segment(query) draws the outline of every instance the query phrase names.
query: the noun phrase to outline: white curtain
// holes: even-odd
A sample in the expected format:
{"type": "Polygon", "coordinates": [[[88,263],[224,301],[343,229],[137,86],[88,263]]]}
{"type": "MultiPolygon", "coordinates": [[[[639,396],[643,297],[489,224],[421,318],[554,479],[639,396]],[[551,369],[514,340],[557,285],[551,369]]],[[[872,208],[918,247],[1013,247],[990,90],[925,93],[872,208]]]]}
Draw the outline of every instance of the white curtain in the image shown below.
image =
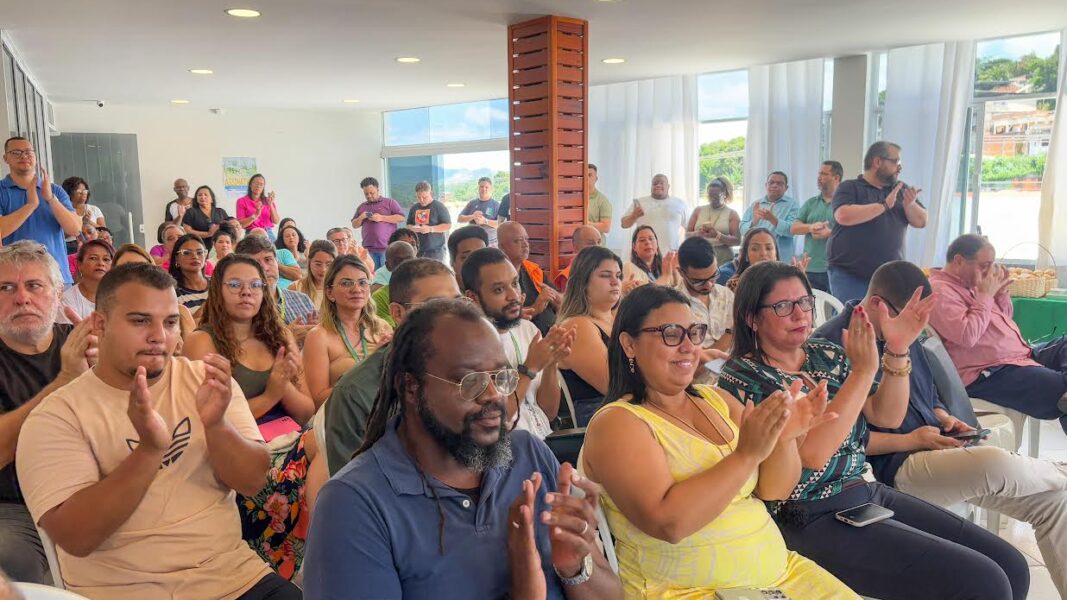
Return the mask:
{"type": "Polygon", "coordinates": [[[784,171],[789,177],[789,188],[786,193],[799,203],[818,193],[816,179],[821,161],[820,150],[825,64],[823,58],[803,61],[751,67],[749,71],[749,115],[745,154],[745,206],[765,195],[765,181],[771,171],[784,171]]]}
{"type": "Polygon", "coordinates": [[[588,161],[597,165],[599,178],[598,189],[611,200],[613,211],[613,225],[606,241],[608,247],[618,251],[626,250],[622,257],[628,256],[630,230],[621,230],[620,219],[630,207],[633,199],[650,194],[651,180],[656,173],[663,173],[670,179],[670,194],[686,200],[691,209],[699,199],[698,182],[698,123],[696,111],[697,88],[695,75],[687,75],[589,87],[588,110],[589,120],[588,142],[589,146],[588,161]]]}
{"type": "MultiPolygon", "coordinates": [[[[1051,251],[1059,268],[1059,287],[1067,285],[1067,53],[1063,48],[1063,42],[1067,40],[1067,28],[1062,32],[1058,80],[1059,92],[1056,105],[1057,113],[1052,132],[1043,179],[1041,202],[1039,214],[1039,242],[1051,251]]],[[[1050,266],[1044,253],[1039,251],[1039,266],[1046,268],[1050,266]]]]}
{"type": "Polygon", "coordinates": [[[884,116],[883,139],[901,145],[903,169],[900,178],[909,185],[923,190],[919,197],[928,211],[928,220],[925,230],[909,228],[905,249],[906,259],[922,266],[940,265],[955,230],[953,220],[959,213],[958,175],[967,108],[971,98],[974,82],[975,42],[967,40],[895,49],[889,51],[887,67],[887,92],[884,116]]]}

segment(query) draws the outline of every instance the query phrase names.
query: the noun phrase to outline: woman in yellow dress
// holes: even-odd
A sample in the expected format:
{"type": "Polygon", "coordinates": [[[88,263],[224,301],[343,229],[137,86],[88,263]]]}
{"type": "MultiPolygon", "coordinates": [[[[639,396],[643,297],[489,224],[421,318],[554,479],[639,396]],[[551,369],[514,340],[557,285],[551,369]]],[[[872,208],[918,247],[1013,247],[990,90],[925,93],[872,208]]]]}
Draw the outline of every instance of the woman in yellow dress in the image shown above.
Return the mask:
{"type": "Polygon", "coordinates": [[[579,463],[587,476],[603,485],[602,504],[614,537],[626,598],[710,599],[718,589],[777,588],[794,600],[839,600],[859,597],[833,575],[788,548],[761,500],[786,499],[798,481],[801,467],[796,441],[810,429],[837,417],[827,412],[825,386],[802,398],[795,389],[784,390],[757,407],[743,407],[735,398],[711,386],[692,386],[707,325],[694,321],[687,299],[675,290],[660,286],[643,286],[627,296],[619,308],[609,348],[610,383],[606,403],[590,421],[579,463]]]}

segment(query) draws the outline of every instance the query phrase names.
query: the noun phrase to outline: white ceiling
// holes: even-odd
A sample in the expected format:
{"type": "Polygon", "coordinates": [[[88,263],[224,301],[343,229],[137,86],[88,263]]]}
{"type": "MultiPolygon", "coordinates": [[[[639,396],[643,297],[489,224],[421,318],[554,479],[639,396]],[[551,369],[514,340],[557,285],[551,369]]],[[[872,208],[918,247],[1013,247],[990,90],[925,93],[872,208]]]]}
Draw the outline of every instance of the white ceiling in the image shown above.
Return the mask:
{"type": "Polygon", "coordinates": [[[819,56],[841,56],[876,49],[950,39],[981,38],[1067,27],[1067,0],[750,0],[746,1],[698,0],[351,0],[0,0],[0,23],[54,103],[104,98],[109,104],[167,104],[171,98],[187,98],[200,108],[248,106],[353,110],[377,110],[500,97],[506,94],[506,24],[545,14],[579,17],[590,21],[590,71],[593,84],[726,69],[819,56]],[[263,17],[246,21],[224,15],[223,8],[243,5],[261,10],[263,17]],[[394,57],[413,55],[424,59],[417,65],[398,65],[394,57]],[[215,69],[214,76],[194,76],[186,70],[199,67],[215,69]],[[625,57],[624,65],[601,64],[606,57],[625,57]],[[343,98],[360,98],[360,105],[341,105],[343,98]],[[447,89],[446,82],[465,82],[463,89],[447,89]]]}

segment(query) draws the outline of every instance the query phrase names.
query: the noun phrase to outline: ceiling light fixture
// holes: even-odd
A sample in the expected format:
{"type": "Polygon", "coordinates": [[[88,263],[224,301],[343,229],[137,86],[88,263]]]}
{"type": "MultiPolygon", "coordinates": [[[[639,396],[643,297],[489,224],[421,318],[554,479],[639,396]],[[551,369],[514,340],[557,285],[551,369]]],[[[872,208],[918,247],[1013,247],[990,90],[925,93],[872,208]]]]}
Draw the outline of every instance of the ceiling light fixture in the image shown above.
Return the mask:
{"type": "Polygon", "coordinates": [[[456,82],[458,83],[449,83],[448,82],[447,87],[452,88],[461,88],[465,87],[465,83],[460,83],[456,82]]]}
{"type": "Polygon", "coordinates": [[[606,58],[601,61],[605,64],[620,64],[625,62],[625,59],[621,58],[606,58]]]}
{"type": "Polygon", "coordinates": [[[358,99],[345,99],[344,98],[343,103],[350,104],[355,104],[360,102],[360,100],[358,99]]]}
{"type": "Polygon", "coordinates": [[[191,103],[190,102],[190,101],[186,99],[172,99],[170,102],[173,104],[177,104],[182,105],[191,103]]]}
{"type": "Polygon", "coordinates": [[[211,75],[215,72],[211,69],[198,68],[189,69],[189,73],[200,75],[211,75]]]}
{"type": "Polygon", "coordinates": [[[228,15],[239,18],[255,18],[261,16],[261,13],[257,10],[245,8],[230,8],[225,11],[228,15]]]}
{"type": "Polygon", "coordinates": [[[397,62],[405,64],[411,64],[421,62],[421,59],[417,57],[399,57],[395,59],[397,62]]]}

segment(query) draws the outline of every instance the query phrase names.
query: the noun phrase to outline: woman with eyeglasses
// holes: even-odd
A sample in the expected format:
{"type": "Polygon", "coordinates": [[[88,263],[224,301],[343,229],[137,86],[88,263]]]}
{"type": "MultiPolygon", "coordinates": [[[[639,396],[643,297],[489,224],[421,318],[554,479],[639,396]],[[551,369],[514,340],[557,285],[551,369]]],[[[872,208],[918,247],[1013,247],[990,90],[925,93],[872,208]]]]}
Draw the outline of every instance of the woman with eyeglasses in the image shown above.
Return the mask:
{"type": "Polygon", "coordinates": [[[97,288],[102,278],[112,267],[114,252],[108,243],[98,240],[92,240],[83,244],[77,254],[77,263],[78,283],[64,291],[62,298],[63,305],[72,309],[80,319],[86,319],[95,309],[95,298],[97,288]]]}
{"type": "Polygon", "coordinates": [[[317,407],[326,401],[336,383],[345,372],[364,360],[392,336],[392,328],[376,314],[372,307],[368,309],[371,276],[363,262],[355,256],[345,255],[334,260],[324,278],[324,293],[320,309],[320,323],[309,332],[305,341],[303,359],[309,387],[317,407]]]}
{"type": "Polygon", "coordinates": [[[632,237],[630,260],[623,264],[623,281],[622,294],[626,295],[641,285],[656,283],[663,285],[671,285],[674,281],[674,274],[677,263],[676,252],[670,252],[664,257],[660,252],[656,231],[649,225],[641,225],[634,230],[632,237]]]}
{"type": "Polygon", "coordinates": [[[195,316],[207,298],[209,277],[205,271],[207,260],[207,249],[202,239],[195,235],[187,234],[178,239],[175,243],[168,263],[169,267],[168,271],[177,283],[178,302],[188,308],[195,316]]]}
{"type": "Polygon", "coordinates": [[[312,435],[304,436],[303,427],[314,413],[315,405],[308,394],[301,367],[300,352],[292,335],[284,326],[275,303],[265,300],[266,278],[259,263],[245,255],[233,254],[219,262],[216,274],[212,279],[198,330],[189,336],[185,344],[186,356],[195,361],[209,354],[219,354],[230,361],[233,375],[271,452],[272,463],[262,490],[254,497],[237,496],[237,502],[244,538],[255,551],[283,577],[290,579],[300,569],[309,514],[304,498],[305,479],[309,462],[317,452],[312,435]]]}
{"type": "Polygon", "coordinates": [[[1021,554],[998,536],[957,516],[881,484],[863,479],[869,424],[888,429],[899,427],[908,409],[910,362],[908,349],[927,323],[934,298],[920,299],[920,289],[893,319],[883,305],[880,316],[882,340],[877,340],[868,316],[860,307],[854,312],[842,346],[811,336],[816,299],[802,269],[777,262],[765,262],[750,267],[737,288],[734,303],[734,350],[718,384],[747,405],[764,406],[781,389],[798,387],[802,394],[828,390],[830,407],[840,418],[812,429],[798,446],[803,471],[796,486],[769,506],[789,548],[811,558],[860,593],[884,600],[965,598],[1009,600],[1026,598],[1030,572],[1021,554]],[[837,519],[838,513],[870,503],[893,511],[892,518],[860,528],[837,519]],[[884,357],[880,362],[878,344],[884,344],[884,357]],[[964,577],[946,577],[946,573],[966,573],[964,577]]]}
{"type": "Polygon", "coordinates": [[[611,380],[605,404],[590,421],[579,460],[584,475],[603,485],[601,500],[615,543],[626,598],[711,598],[718,591],[776,587],[791,598],[810,600],[858,599],[843,583],[810,560],[788,550],[762,501],[786,499],[801,475],[798,443],[809,431],[833,422],[837,415],[826,412],[826,391],[822,386],[801,397],[796,386],[779,389],[760,406],[747,406],[719,388],[690,383],[700,362],[700,347],[708,328],[694,319],[685,296],[671,288],[649,285],[635,290],[622,301],[615,319],[608,358],[611,380]]]}
{"type": "Polygon", "coordinates": [[[305,276],[289,285],[289,289],[302,292],[310,298],[314,306],[320,306],[323,298],[323,284],[326,273],[337,255],[335,246],[327,240],[316,240],[310,244],[307,254],[308,259],[306,272],[305,276]]]}
{"type": "Polygon", "coordinates": [[[686,237],[703,237],[712,243],[718,264],[724,265],[732,261],[734,257],[732,247],[740,242],[740,215],[726,204],[732,201],[732,187],[728,179],[720,176],[710,181],[707,187],[708,204],[696,208],[691,215],[687,227],[686,237]]]}
{"type": "MultiPolygon", "coordinates": [[[[106,223],[102,211],[96,206],[88,203],[91,196],[88,184],[82,177],[72,176],[64,180],[61,187],[68,195],[75,212],[82,219],[83,223],[90,223],[95,227],[105,227],[106,223]]],[[[77,236],[66,237],[67,253],[72,254],[76,253],[78,249],[77,236]]]]}
{"type": "Polygon", "coordinates": [[[571,264],[571,273],[556,321],[561,327],[574,329],[575,336],[570,355],[559,361],[559,367],[575,410],[574,427],[585,427],[596,410],[600,408],[608,389],[608,344],[615,317],[614,312],[622,295],[622,260],[613,252],[599,245],[582,249],[571,264]]]}
{"type": "Polygon", "coordinates": [[[212,189],[205,185],[198,187],[194,195],[194,205],[187,210],[182,220],[182,225],[186,233],[194,235],[204,240],[206,245],[212,239],[222,224],[230,218],[226,211],[216,206],[216,198],[212,189]]]}

